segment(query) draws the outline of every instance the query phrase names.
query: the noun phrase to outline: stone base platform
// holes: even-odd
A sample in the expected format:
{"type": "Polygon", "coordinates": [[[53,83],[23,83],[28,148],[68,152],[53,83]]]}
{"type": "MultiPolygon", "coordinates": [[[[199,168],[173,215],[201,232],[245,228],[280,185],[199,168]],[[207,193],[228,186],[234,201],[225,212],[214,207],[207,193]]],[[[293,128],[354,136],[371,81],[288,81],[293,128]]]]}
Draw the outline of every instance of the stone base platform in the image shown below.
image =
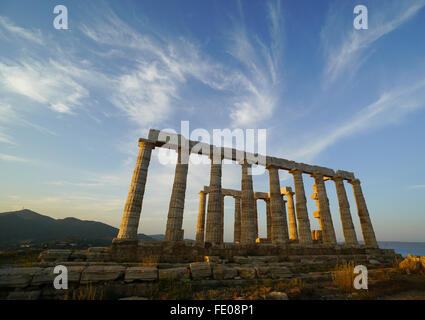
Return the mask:
{"type": "Polygon", "coordinates": [[[328,245],[316,243],[309,246],[304,246],[294,243],[283,245],[277,245],[266,243],[258,243],[247,245],[225,243],[220,245],[200,244],[193,242],[142,241],[114,240],[110,247],[90,248],[86,250],[48,250],[40,253],[40,260],[45,262],[62,261],[114,262],[137,263],[185,263],[209,261],[208,259],[218,259],[225,262],[234,262],[235,257],[256,257],[257,260],[266,259],[265,257],[273,257],[272,262],[298,261],[299,262],[317,259],[323,260],[327,257],[332,260],[349,261],[362,260],[371,258],[385,261],[393,260],[396,256],[394,250],[374,248],[363,246],[328,245]]]}
{"type": "Polygon", "coordinates": [[[111,260],[119,262],[141,262],[149,258],[158,262],[181,263],[185,262],[204,261],[206,256],[216,256],[231,262],[235,256],[274,256],[279,262],[284,261],[292,261],[298,257],[303,257],[308,259],[309,256],[334,256],[346,257],[359,255],[374,256],[385,256],[390,258],[394,258],[395,254],[394,250],[382,249],[360,245],[356,246],[336,245],[329,245],[317,243],[308,246],[304,246],[294,243],[289,243],[285,245],[278,245],[267,243],[257,243],[248,245],[244,245],[231,243],[224,243],[220,245],[212,245],[208,243],[202,244],[191,242],[141,241],[128,241],[115,239],[110,248],[111,260]]]}

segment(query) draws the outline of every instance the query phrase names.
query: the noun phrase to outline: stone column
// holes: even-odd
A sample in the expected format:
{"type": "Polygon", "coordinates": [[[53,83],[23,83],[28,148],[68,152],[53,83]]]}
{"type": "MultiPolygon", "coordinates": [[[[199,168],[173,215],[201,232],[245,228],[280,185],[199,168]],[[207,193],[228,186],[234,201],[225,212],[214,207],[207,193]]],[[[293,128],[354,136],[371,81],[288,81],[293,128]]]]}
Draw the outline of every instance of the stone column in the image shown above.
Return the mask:
{"type": "Polygon", "coordinates": [[[267,240],[271,241],[271,237],[272,223],[271,210],[270,203],[270,199],[265,199],[266,205],[266,211],[267,229],[267,240]]]}
{"type": "Polygon", "coordinates": [[[285,193],[287,200],[288,217],[289,231],[289,238],[290,240],[294,240],[298,239],[298,235],[296,217],[294,204],[293,197],[294,193],[290,187],[286,187],[286,191],[285,193]]]}
{"type": "Polygon", "coordinates": [[[234,197],[235,201],[235,208],[234,227],[234,243],[240,243],[241,237],[241,199],[238,197],[234,197]]]}
{"type": "Polygon", "coordinates": [[[214,159],[211,155],[211,163],[210,180],[208,201],[207,212],[207,220],[206,227],[205,242],[211,242],[209,243],[219,244],[221,239],[220,234],[221,227],[220,225],[221,217],[222,195],[221,181],[222,171],[222,166],[221,159],[214,159]]]}
{"type": "Polygon", "coordinates": [[[122,219],[119,232],[117,239],[126,239],[137,240],[137,234],[143,200],[149,164],[151,156],[151,153],[155,146],[150,142],[139,140],[139,153],[134,171],[130,188],[126,202],[122,219]]]}
{"type": "Polygon", "coordinates": [[[246,244],[255,243],[256,240],[255,235],[254,212],[254,198],[253,185],[251,171],[251,165],[246,160],[241,163],[242,169],[241,196],[242,202],[241,225],[241,243],[246,244]]]}
{"type": "Polygon", "coordinates": [[[318,206],[318,213],[322,226],[322,233],[323,243],[336,244],[336,239],[335,232],[331,216],[329,205],[329,201],[327,196],[326,189],[324,181],[324,176],[319,173],[315,173],[311,175],[315,181],[314,188],[315,193],[312,197],[317,200],[318,206]]]}
{"type": "Polygon", "coordinates": [[[256,200],[254,196],[254,223],[255,235],[255,239],[259,238],[258,237],[258,215],[257,202],[257,198],[256,200]]]}
{"type": "Polygon", "coordinates": [[[355,199],[358,211],[358,215],[360,220],[361,227],[365,245],[373,247],[378,248],[378,245],[376,239],[375,234],[370,218],[367,206],[364,198],[359,180],[357,179],[348,182],[352,185],[355,199]]]}
{"type": "Polygon", "coordinates": [[[272,219],[271,234],[271,239],[272,243],[280,244],[285,243],[288,239],[287,223],[283,200],[281,194],[280,188],[280,184],[278,172],[278,168],[273,166],[268,166],[267,168],[269,172],[269,181],[270,199],[271,215],[272,219]]]}
{"type": "Polygon", "coordinates": [[[350,207],[345,188],[344,183],[344,179],[341,177],[334,177],[333,180],[335,182],[337,197],[338,197],[340,216],[342,224],[343,232],[344,237],[346,245],[357,245],[358,243],[350,210],[350,207]]]}
{"type": "Polygon", "coordinates": [[[188,150],[178,148],[178,157],[176,166],[173,187],[169,207],[167,223],[164,241],[184,241],[184,232],[182,229],[184,206],[186,188],[188,168],[189,156],[188,150]]]}
{"type": "Polygon", "coordinates": [[[307,210],[305,193],[302,175],[302,171],[296,168],[289,171],[293,176],[294,178],[295,193],[296,199],[296,211],[298,228],[299,244],[311,244],[312,240],[310,228],[310,223],[307,210]]]}
{"type": "Polygon", "coordinates": [[[220,235],[221,243],[225,242],[224,241],[224,200],[225,196],[223,195],[222,196],[221,216],[220,224],[221,228],[220,231],[220,235]]]}
{"type": "Polygon", "coordinates": [[[206,194],[204,191],[200,191],[199,194],[200,196],[198,214],[197,227],[196,238],[196,242],[201,243],[205,242],[204,241],[204,237],[205,219],[206,199],[206,194]]]}

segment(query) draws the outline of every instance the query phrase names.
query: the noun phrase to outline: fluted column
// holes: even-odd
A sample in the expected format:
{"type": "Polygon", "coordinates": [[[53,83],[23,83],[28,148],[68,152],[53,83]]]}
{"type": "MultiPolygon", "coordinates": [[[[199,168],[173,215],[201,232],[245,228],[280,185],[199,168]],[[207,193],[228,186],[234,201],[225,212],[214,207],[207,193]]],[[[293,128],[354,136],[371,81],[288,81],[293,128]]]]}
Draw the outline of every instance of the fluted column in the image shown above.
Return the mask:
{"type": "Polygon", "coordinates": [[[235,201],[235,207],[234,226],[234,243],[240,243],[241,237],[241,199],[238,197],[234,197],[235,201]]]}
{"type": "Polygon", "coordinates": [[[220,227],[221,227],[220,231],[220,235],[221,243],[225,242],[224,241],[224,198],[225,198],[223,194],[222,196],[222,201],[221,210],[221,214],[220,227]]]}
{"type": "Polygon", "coordinates": [[[289,172],[294,176],[294,182],[296,201],[295,205],[296,207],[296,212],[298,228],[299,244],[311,244],[312,240],[310,228],[310,223],[307,210],[305,192],[302,175],[302,171],[298,169],[293,169],[289,172]]]}
{"type": "Polygon", "coordinates": [[[265,199],[266,205],[266,214],[267,232],[267,240],[271,241],[271,237],[272,223],[271,210],[270,203],[270,199],[265,199]]]}
{"type": "Polygon", "coordinates": [[[205,217],[206,201],[206,194],[204,191],[200,191],[199,194],[200,196],[198,214],[197,227],[196,238],[196,242],[202,243],[204,240],[205,217]]]}
{"type": "Polygon", "coordinates": [[[347,181],[352,185],[355,199],[358,211],[358,214],[360,221],[362,232],[365,244],[372,247],[378,247],[374,230],[371,222],[370,217],[366,203],[363,194],[360,183],[360,180],[356,179],[351,181],[347,181]]]}
{"type": "Polygon", "coordinates": [[[338,199],[339,205],[340,216],[342,224],[344,238],[345,240],[345,244],[350,245],[357,245],[358,243],[350,210],[350,207],[345,188],[344,183],[344,179],[341,177],[334,177],[333,180],[335,183],[336,191],[338,199]]]}
{"type": "Polygon", "coordinates": [[[278,168],[272,166],[268,166],[269,178],[270,202],[272,222],[271,231],[271,239],[272,243],[280,244],[284,243],[288,240],[288,236],[287,223],[283,200],[281,194],[280,188],[280,184],[278,172],[278,168]]]}
{"type": "Polygon", "coordinates": [[[128,239],[137,240],[137,233],[143,201],[145,187],[152,150],[155,146],[149,142],[139,140],[139,152],[135,168],[133,174],[132,180],[125,206],[120,228],[117,238],[120,239],[128,239]]]}
{"type": "Polygon", "coordinates": [[[211,163],[210,180],[208,201],[207,212],[207,220],[206,227],[205,242],[219,244],[221,239],[220,234],[221,227],[220,223],[221,219],[222,193],[221,182],[222,170],[222,166],[221,159],[214,159],[210,157],[212,162],[211,163]]]}
{"type": "Polygon", "coordinates": [[[183,241],[184,237],[184,232],[182,228],[184,208],[185,196],[187,180],[189,154],[187,150],[178,149],[178,157],[176,166],[173,187],[169,207],[167,223],[166,229],[165,236],[164,240],[169,241],[183,241]]]}
{"type": "Polygon", "coordinates": [[[294,203],[293,198],[294,193],[290,187],[286,187],[286,191],[285,193],[287,201],[288,218],[289,232],[289,236],[290,240],[294,240],[298,239],[297,223],[296,218],[294,203]]]}
{"type": "Polygon", "coordinates": [[[253,185],[251,172],[251,165],[246,160],[241,163],[242,169],[241,197],[242,201],[241,226],[241,243],[245,244],[254,243],[256,242],[255,234],[254,211],[254,198],[253,185]]]}
{"type": "Polygon", "coordinates": [[[327,196],[324,177],[321,173],[315,173],[311,175],[315,181],[314,187],[317,194],[317,198],[318,208],[320,218],[322,225],[322,233],[323,243],[336,244],[336,237],[331,215],[329,205],[329,201],[327,196]]]}
{"type": "Polygon", "coordinates": [[[254,198],[254,223],[255,235],[255,239],[259,238],[258,237],[258,214],[257,203],[257,199],[254,198]]]}

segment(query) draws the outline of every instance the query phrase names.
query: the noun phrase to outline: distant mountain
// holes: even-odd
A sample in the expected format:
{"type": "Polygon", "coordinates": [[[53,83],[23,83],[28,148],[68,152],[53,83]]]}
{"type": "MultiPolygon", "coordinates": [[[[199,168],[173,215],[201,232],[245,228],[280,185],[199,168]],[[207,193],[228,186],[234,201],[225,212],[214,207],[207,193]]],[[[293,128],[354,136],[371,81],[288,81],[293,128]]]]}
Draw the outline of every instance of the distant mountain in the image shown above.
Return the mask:
{"type": "MultiPolygon", "coordinates": [[[[113,239],[117,236],[119,230],[109,225],[99,222],[82,220],[70,217],[62,219],[55,219],[35,212],[27,209],[17,211],[0,213],[0,247],[15,247],[25,243],[39,244],[64,241],[69,242],[76,242],[78,245],[84,243],[94,245],[109,245],[113,239]]],[[[144,240],[156,240],[144,234],[139,234],[138,238],[144,240]]]]}

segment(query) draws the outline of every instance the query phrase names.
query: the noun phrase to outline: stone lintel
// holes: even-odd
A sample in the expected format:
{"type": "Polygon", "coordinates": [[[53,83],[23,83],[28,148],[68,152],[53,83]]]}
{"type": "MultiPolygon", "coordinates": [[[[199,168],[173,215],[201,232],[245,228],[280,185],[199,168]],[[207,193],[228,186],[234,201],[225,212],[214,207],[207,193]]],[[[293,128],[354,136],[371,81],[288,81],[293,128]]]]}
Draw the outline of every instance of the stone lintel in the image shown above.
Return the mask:
{"type": "Polygon", "coordinates": [[[279,169],[286,170],[298,169],[304,173],[311,174],[316,172],[320,173],[325,177],[333,178],[337,174],[348,180],[354,180],[354,174],[351,172],[340,170],[335,171],[329,168],[301,163],[281,158],[266,156],[225,147],[218,147],[202,142],[189,140],[180,134],[170,133],[154,129],[150,129],[148,139],[139,139],[139,142],[143,140],[152,143],[156,146],[177,150],[179,148],[183,145],[188,146],[190,153],[209,156],[213,154],[213,149],[220,150],[222,158],[238,162],[244,159],[247,159],[248,163],[266,166],[273,166],[279,169]]]}
{"type": "MultiPolygon", "coordinates": [[[[228,189],[222,188],[222,195],[225,196],[229,196],[239,198],[241,198],[242,195],[240,190],[228,189]]],[[[263,192],[254,192],[254,197],[256,200],[261,199],[261,200],[265,200],[269,199],[270,196],[269,193],[263,192]]],[[[199,192],[209,193],[209,186],[204,186],[202,190],[199,192]]],[[[282,190],[283,188],[281,190],[281,194],[284,195],[285,195],[283,191],[282,190]]],[[[290,191],[292,189],[289,187],[284,187],[285,188],[289,188],[290,191]]]]}

